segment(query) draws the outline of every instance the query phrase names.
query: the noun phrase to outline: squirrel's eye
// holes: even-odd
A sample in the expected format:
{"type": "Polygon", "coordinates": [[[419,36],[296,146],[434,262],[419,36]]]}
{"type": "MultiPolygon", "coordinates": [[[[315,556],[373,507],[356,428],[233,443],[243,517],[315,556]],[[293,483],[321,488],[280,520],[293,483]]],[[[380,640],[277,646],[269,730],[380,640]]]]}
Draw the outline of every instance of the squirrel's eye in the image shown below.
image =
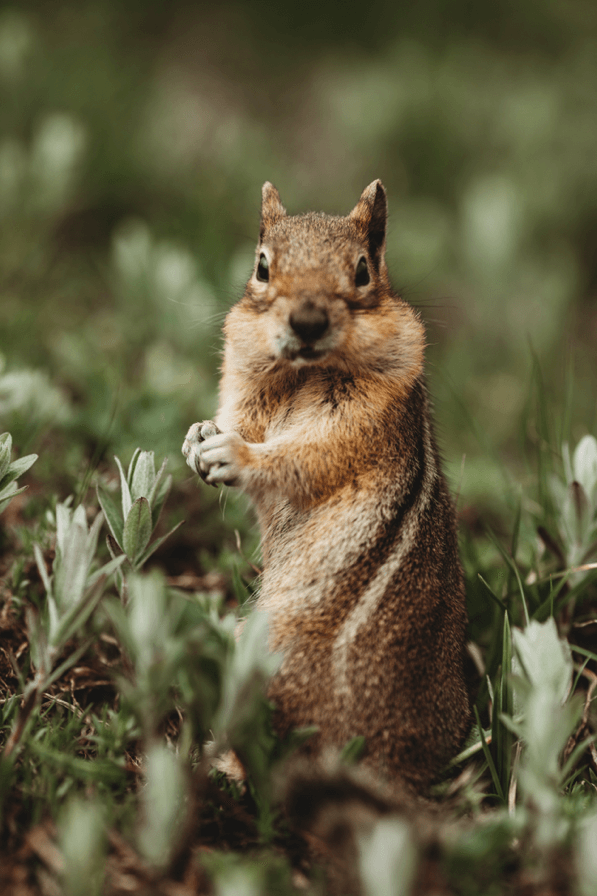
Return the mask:
{"type": "Polygon", "coordinates": [[[359,260],[356,268],[355,277],[355,285],[358,287],[366,286],[370,281],[370,276],[366,259],[362,256],[359,260]]]}
{"type": "Polygon", "coordinates": [[[258,280],[264,282],[269,282],[269,263],[265,255],[261,252],[258,263],[256,275],[258,280]]]}

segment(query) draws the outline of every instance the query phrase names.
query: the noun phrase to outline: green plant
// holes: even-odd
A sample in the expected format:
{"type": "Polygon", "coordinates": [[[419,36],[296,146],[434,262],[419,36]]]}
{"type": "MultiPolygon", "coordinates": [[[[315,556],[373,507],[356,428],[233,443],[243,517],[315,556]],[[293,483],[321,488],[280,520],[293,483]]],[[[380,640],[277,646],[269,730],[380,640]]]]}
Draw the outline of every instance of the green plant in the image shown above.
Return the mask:
{"type": "Polygon", "coordinates": [[[32,466],[38,457],[35,453],[11,462],[12,440],[10,433],[2,433],[0,437],[0,513],[4,510],[15,496],[25,491],[27,486],[17,488],[16,480],[32,466]]]}
{"type": "Polygon", "coordinates": [[[417,866],[417,853],[408,823],[403,818],[379,819],[368,835],[362,835],[359,839],[359,858],[360,872],[366,896],[385,896],[391,892],[394,896],[408,896],[411,892],[417,866]]]}
{"type": "MultiPolygon", "coordinates": [[[[265,696],[266,683],[280,661],[267,650],[267,620],[263,614],[253,613],[246,619],[238,642],[232,637],[236,620],[231,614],[222,619],[199,602],[188,603],[180,594],[166,588],[159,573],[147,575],[130,575],[127,604],[112,600],[105,606],[126,656],[125,673],[117,679],[126,708],[136,717],[147,752],[145,771],[148,789],[141,812],[138,836],[142,853],[158,868],[168,865],[188,807],[183,798],[191,748],[195,744],[202,756],[204,738],[210,731],[216,740],[210,745],[210,756],[233,748],[246,768],[249,786],[258,809],[258,827],[265,840],[273,836],[275,810],[272,803],[271,768],[277,757],[277,741],[271,729],[269,705],[265,696]],[[160,733],[165,717],[177,707],[184,716],[176,754],[162,743],[160,733]]],[[[196,775],[206,768],[200,761],[196,775]]]]}
{"type": "Polygon", "coordinates": [[[579,720],[583,703],[579,696],[571,697],[573,667],[569,644],[558,636],[555,620],[551,617],[543,623],[532,621],[524,630],[514,629],[513,634],[514,657],[512,682],[514,694],[514,715],[502,714],[502,719],[507,726],[524,744],[518,775],[525,803],[531,813],[534,843],[543,851],[564,839],[568,828],[562,806],[561,793],[567,777],[582,752],[589,744],[585,741],[579,744],[566,762],[562,764],[562,753],[579,720]]]}
{"type": "Polygon", "coordinates": [[[139,824],[136,838],[139,850],[149,865],[157,869],[163,869],[167,867],[177,846],[191,806],[188,796],[189,790],[188,785],[189,769],[184,766],[180,756],[166,744],[155,741],[149,748],[144,762],[145,784],[139,811],[139,824]]]}
{"type": "Polygon", "coordinates": [[[277,742],[269,724],[269,706],[265,697],[267,681],[280,662],[267,648],[267,619],[264,614],[253,613],[245,620],[239,639],[234,639],[235,617],[231,614],[222,618],[196,601],[190,605],[180,594],[166,588],[158,571],[145,576],[135,574],[130,577],[128,603],[108,602],[104,605],[127,657],[126,674],[119,677],[118,684],[126,704],[137,720],[147,745],[153,743],[167,714],[178,705],[186,715],[180,742],[185,753],[195,739],[201,741],[210,731],[215,739],[211,751],[220,753],[232,747],[246,767],[257,793],[268,791],[268,774],[275,755],[277,742]]]}
{"type": "Polygon", "coordinates": [[[100,802],[73,798],[68,803],[61,814],[59,826],[59,840],[64,863],[63,879],[66,896],[99,896],[103,891],[103,884],[105,873],[106,838],[104,814],[100,802]]]}
{"type": "Polygon", "coordinates": [[[96,571],[91,572],[103,515],[99,513],[88,531],[85,509],[81,505],[73,512],[68,502],[56,506],[56,552],[52,568],[52,575],[48,574],[43,556],[38,545],[34,546],[35,559],[46,593],[46,600],[39,612],[32,607],[27,608],[27,626],[34,676],[24,689],[22,706],[2,755],[2,760],[8,760],[22,739],[29,719],[38,706],[41,694],[68,669],[73,666],[92,643],[93,637],[87,638],[58,665],[58,660],[72,638],[81,636],[86,623],[101,600],[108,579],[122,563],[124,558],[113,559],[96,571]]]}
{"type": "Polygon", "coordinates": [[[130,575],[127,604],[115,601],[106,604],[106,609],[126,658],[125,674],[119,676],[117,682],[127,706],[136,719],[146,744],[152,743],[166,714],[174,709],[177,674],[188,660],[187,644],[192,640],[194,633],[190,631],[182,632],[179,625],[180,618],[185,608],[184,601],[167,590],[158,571],[146,576],[130,575]]]}
{"type": "Polygon", "coordinates": [[[550,482],[553,500],[557,510],[558,530],[566,565],[570,570],[570,584],[576,584],[586,578],[591,568],[589,561],[597,556],[597,440],[591,435],[586,435],[579,441],[572,455],[566,442],[562,449],[564,477],[552,476],[550,482]]]}
{"type": "MultiPolygon", "coordinates": [[[[165,475],[167,457],[163,462],[156,475],[153,452],[137,448],[132,457],[126,476],[119,459],[115,458],[120,474],[121,500],[121,512],[117,508],[107,490],[99,485],[97,489],[98,499],[111,532],[107,538],[108,547],[113,557],[124,554],[127,560],[127,566],[134,571],[138,571],[160,546],[182,523],[177,524],[165,535],[148,544],[157,525],[172,483],[172,475],[165,475]]],[[[118,581],[120,590],[124,595],[124,581],[121,574],[118,581]]]]}

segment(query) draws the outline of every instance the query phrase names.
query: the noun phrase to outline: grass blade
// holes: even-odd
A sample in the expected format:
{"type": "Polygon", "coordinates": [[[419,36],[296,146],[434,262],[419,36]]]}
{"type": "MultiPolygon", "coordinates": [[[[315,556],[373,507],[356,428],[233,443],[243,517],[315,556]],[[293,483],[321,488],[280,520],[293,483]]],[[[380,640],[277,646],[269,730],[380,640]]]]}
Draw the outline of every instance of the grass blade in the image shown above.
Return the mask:
{"type": "Polygon", "coordinates": [[[517,581],[522,603],[526,625],[530,623],[530,618],[523,585],[518,568],[516,564],[492,532],[488,528],[487,533],[489,538],[500,553],[506,562],[511,571],[513,572],[517,581]]]}
{"type": "Polygon", "coordinates": [[[477,707],[475,705],[474,710],[475,716],[481,739],[482,747],[485,759],[489,768],[490,772],[496,791],[498,798],[505,804],[505,799],[503,791],[491,753],[488,744],[486,742],[477,707]]]}
{"type": "Polygon", "coordinates": [[[495,602],[504,613],[507,609],[505,604],[495,593],[491,587],[488,583],[479,572],[478,577],[487,590],[490,596],[495,602]]]}

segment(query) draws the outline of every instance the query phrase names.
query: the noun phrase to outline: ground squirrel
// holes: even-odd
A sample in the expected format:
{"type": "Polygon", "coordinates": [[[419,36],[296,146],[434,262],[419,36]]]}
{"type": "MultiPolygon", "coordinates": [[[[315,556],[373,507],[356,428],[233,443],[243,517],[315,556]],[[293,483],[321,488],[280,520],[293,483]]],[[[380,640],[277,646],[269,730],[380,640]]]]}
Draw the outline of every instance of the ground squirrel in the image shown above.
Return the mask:
{"type": "Polygon", "coordinates": [[[424,376],[424,328],[416,311],[391,290],[385,258],[387,199],[379,179],[367,187],[347,217],[310,213],[289,217],[273,184],[263,186],[260,234],[254,270],[241,300],[230,310],[225,322],[225,347],[217,419],[191,426],[182,449],[190,466],[208,482],[237,486],[254,501],[261,531],[264,569],[256,607],[268,611],[270,647],[284,656],[270,689],[278,732],[300,726],[318,725],[311,747],[341,746],[358,734],[366,738],[366,760],[382,772],[422,792],[459,747],[471,721],[463,666],[466,617],[463,578],[458,552],[454,509],[442,471],[432,427],[424,376]]]}

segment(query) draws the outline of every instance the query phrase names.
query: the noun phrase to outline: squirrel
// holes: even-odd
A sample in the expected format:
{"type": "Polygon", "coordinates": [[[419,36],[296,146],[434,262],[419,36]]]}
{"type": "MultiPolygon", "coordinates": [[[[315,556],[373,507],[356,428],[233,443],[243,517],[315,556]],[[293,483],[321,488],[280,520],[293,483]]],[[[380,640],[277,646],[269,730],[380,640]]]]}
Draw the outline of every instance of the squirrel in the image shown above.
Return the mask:
{"type": "Polygon", "coordinates": [[[415,792],[425,793],[444,765],[457,752],[471,725],[470,703],[464,668],[466,614],[463,574],[459,558],[455,514],[436,445],[424,375],[425,333],[418,313],[392,290],[385,258],[387,201],[384,185],[378,179],[369,185],[347,217],[313,213],[288,215],[274,186],[268,182],[263,185],[260,229],[255,265],[242,298],[229,312],[224,323],[225,343],[217,418],[190,426],[182,449],[190,467],[209,483],[236,486],[254,502],[260,528],[264,569],[255,607],[269,614],[269,647],[284,657],[267,693],[275,705],[274,725],[281,737],[296,727],[317,726],[318,733],[308,741],[311,751],[343,746],[356,735],[365,737],[365,762],[388,779],[397,779],[415,792]]]}

